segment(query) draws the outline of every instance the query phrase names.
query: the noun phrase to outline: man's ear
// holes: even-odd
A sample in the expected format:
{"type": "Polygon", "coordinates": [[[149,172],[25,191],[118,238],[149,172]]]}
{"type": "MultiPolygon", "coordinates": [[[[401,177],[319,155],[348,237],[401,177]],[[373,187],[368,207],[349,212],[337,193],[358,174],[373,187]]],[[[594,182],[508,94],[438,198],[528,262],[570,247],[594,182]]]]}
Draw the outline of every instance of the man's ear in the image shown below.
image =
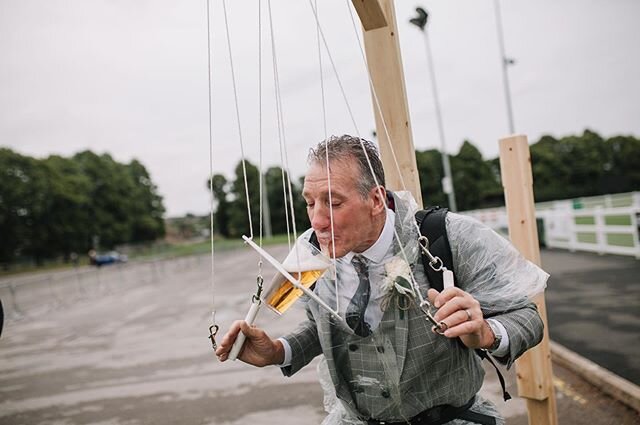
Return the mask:
{"type": "Polygon", "coordinates": [[[382,186],[377,186],[372,188],[370,194],[372,200],[373,206],[373,210],[374,214],[381,213],[385,211],[387,203],[386,194],[386,189],[382,186]]]}

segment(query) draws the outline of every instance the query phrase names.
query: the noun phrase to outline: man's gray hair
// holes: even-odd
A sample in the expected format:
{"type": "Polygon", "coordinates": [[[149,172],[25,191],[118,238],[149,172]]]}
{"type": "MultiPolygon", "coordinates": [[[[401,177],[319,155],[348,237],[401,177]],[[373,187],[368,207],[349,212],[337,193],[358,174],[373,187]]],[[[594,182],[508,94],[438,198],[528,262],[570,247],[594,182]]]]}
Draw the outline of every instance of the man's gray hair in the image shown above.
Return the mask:
{"type": "Polygon", "coordinates": [[[375,144],[369,141],[348,135],[333,136],[319,143],[315,148],[311,148],[308,157],[308,162],[313,163],[326,164],[327,156],[330,162],[346,161],[355,160],[359,167],[360,171],[360,177],[357,181],[357,189],[363,198],[366,198],[372,188],[376,187],[376,180],[379,185],[385,186],[385,180],[383,167],[375,144]]]}

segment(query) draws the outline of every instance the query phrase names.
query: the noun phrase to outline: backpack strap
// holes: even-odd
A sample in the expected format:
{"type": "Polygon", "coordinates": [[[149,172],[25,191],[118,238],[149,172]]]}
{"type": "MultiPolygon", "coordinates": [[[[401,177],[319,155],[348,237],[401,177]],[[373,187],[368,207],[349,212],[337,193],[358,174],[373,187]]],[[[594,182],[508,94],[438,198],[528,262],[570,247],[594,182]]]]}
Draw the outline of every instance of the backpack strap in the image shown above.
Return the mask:
{"type": "MultiPolygon", "coordinates": [[[[429,242],[428,250],[435,256],[439,257],[446,268],[454,273],[455,280],[455,273],[453,269],[453,260],[450,246],[446,230],[446,222],[445,220],[448,209],[437,206],[433,206],[426,209],[418,211],[415,216],[421,235],[426,237],[429,242]]],[[[440,292],[444,289],[443,278],[443,274],[432,269],[429,263],[429,258],[422,254],[422,260],[425,272],[429,280],[430,286],[440,292]]]]}
{"type": "Polygon", "coordinates": [[[493,361],[491,356],[487,350],[479,349],[475,349],[476,354],[482,359],[487,359],[494,368],[497,374],[501,387],[503,394],[503,399],[505,402],[511,399],[512,397],[506,389],[506,385],[505,380],[500,370],[494,361],[493,361]]]}
{"type": "MultiPolygon", "coordinates": [[[[452,255],[446,229],[446,216],[448,209],[437,206],[433,206],[426,209],[418,211],[415,216],[421,235],[426,237],[429,242],[428,248],[432,255],[440,258],[444,266],[453,273],[455,282],[455,274],[452,255]]],[[[428,257],[423,252],[421,256],[424,269],[429,281],[431,288],[435,289],[440,292],[444,289],[443,277],[443,273],[434,270],[430,265],[428,257]]],[[[480,358],[488,360],[496,370],[503,392],[503,399],[506,401],[511,399],[511,395],[506,391],[506,386],[504,378],[496,365],[492,360],[490,355],[486,350],[476,349],[475,352],[480,358]]]]}

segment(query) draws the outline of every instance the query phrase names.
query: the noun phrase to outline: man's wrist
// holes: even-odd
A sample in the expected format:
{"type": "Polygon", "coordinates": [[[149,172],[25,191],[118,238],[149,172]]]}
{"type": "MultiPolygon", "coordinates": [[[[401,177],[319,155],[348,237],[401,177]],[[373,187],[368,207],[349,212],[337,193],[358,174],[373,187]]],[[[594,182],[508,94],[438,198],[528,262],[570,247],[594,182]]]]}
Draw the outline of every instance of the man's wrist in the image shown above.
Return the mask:
{"type": "Polygon", "coordinates": [[[500,342],[499,334],[496,333],[490,324],[485,318],[483,326],[483,334],[484,336],[483,341],[482,348],[488,350],[493,350],[499,346],[500,342]]]}
{"type": "Polygon", "coordinates": [[[274,354],[273,359],[271,364],[276,365],[280,365],[284,362],[285,358],[285,350],[282,342],[279,338],[274,341],[274,354]]]}
{"type": "Polygon", "coordinates": [[[509,355],[509,336],[507,331],[503,324],[500,321],[492,318],[486,320],[490,328],[494,335],[494,341],[491,346],[488,347],[489,352],[493,355],[497,357],[503,357],[509,355]]]}

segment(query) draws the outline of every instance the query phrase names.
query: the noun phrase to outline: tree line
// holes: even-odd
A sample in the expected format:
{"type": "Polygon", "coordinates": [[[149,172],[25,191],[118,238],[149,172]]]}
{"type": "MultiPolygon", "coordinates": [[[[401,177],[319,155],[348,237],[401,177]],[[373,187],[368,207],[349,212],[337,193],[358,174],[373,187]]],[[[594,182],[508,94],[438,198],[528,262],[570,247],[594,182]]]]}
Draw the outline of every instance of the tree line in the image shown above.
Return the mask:
{"type": "Polygon", "coordinates": [[[143,164],[136,160],[126,164],[118,163],[108,154],[98,155],[89,151],[80,152],[69,158],[53,155],[43,159],[39,159],[19,154],[7,148],[0,148],[0,264],[4,265],[23,260],[32,260],[39,264],[46,259],[63,257],[67,260],[73,253],[84,255],[91,249],[110,249],[120,244],[152,241],[164,235],[164,208],[162,199],[143,164]]]}
{"type": "MultiPolygon", "coordinates": [[[[153,241],[165,235],[163,202],[144,165],[135,159],[127,164],[118,163],[108,154],[98,155],[87,150],[68,158],[55,155],[40,159],[22,155],[5,148],[0,148],[0,264],[5,265],[27,259],[38,262],[51,258],[68,258],[73,253],[84,255],[91,248],[109,249],[121,244],[153,241]]],[[[558,138],[544,136],[531,147],[536,202],[640,190],[640,140],[632,136],[617,136],[606,139],[588,129],[581,135],[558,138]]],[[[498,158],[485,160],[471,141],[465,141],[458,152],[450,158],[458,207],[460,211],[504,205],[498,158]]],[[[214,232],[223,237],[238,237],[249,232],[249,218],[241,163],[237,164],[232,180],[218,173],[206,185],[211,185],[217,206],[214,216],[214,232]]],[[[302,192],[303,178],[291,179],[294,206],[284,203],[283,186],[288,188],[288,177],[280,167],[269,167],[264,174],[264,202],[268,202],[272,234],[283,234],[292,230],[291,218],[294,214],[298,232],[309,227],[302,192]]],[[[441,186],[443,174],[441,153],[434,149],[415,152],[425,205],[449,206],[441,186]]],[[[259,234],[260,220],[259,169],[248,161],[246,165],[251,217],[255,234],[259,234]]]]}
{"type": "MultiPolygon", "coordinates": [[[[258,167],[246,160],[247,186],[249,190],[249,208],[247,208],[247,199],[245,189],[242,162],[238,163],[234,171],[235,178],[230,181],[222,174],[213,174],[211,181],[206,181],[206,186],[212,190],[217,206],[214,215],[214,232],[224,237],[237,237],[250,234],[249,215],[249,209],[255,235],[260,233],[260,196],[260,173],[258,167]]],[[[273,234],[284,234],[293,232],[293,222],[292,217],[294,216],[297,231],[304,230],[309,227],[304,200],[301,195],[303,180],[291,181],[291,191],[294,202],[293,207],[289,201],[289,193],[288,174],[279,167],[269,167],[263,175],[263,203],[268,202],[268,208],[270,212],[270,225],[273,234]],[[284,187],[287,191],[287,197],[285,202],[284,187]]],[[[267,226],[263,221],[263,230],[267,226]]]]}
{"type": "MultiPolygon", "coordinates": [[[[606,139],[587,129],[583,134],[556,138],[546,135],[530,146],[534,179],[534,192],[536,202],[632,191],[640,189],[640,139],[630,136],[616,136],[606,139]]],[[[485,160],[480,152],[472,142],[465,140],[457,154],[449,156],[458,209],[461,211],[505,205],[501,184],[499,158],[485,160]]],[[[217,202],[217,207],[214,217],[214,231],[223,237],[238,237],[243,234],[249,234],[249,225],[242,167],[240,162],[236,167],[233,181],[220,174],[213,175],[213,194],[217,202]]],[[[424,204],[449,207],[447,196],[443,191],[441,183],[444,176],[441,152],[436,149],[416,151],[417,164],[424,204]]],[[[265,199],[268,199],[273,234],[287,233],[283,189],[283,173],[281,167],[271,167],[264,173],[265,199]]],[[[254,232],[258,232],[259,209],[259,171],[255,165],[246,162],[252,221],[254,225],[254,232]]],[[[297,229],[305,229],[309,226],[304,201],[300,195],[303,183],[302,178],[292,182],[297,229]]]]}

